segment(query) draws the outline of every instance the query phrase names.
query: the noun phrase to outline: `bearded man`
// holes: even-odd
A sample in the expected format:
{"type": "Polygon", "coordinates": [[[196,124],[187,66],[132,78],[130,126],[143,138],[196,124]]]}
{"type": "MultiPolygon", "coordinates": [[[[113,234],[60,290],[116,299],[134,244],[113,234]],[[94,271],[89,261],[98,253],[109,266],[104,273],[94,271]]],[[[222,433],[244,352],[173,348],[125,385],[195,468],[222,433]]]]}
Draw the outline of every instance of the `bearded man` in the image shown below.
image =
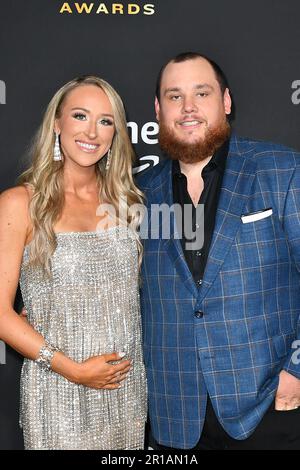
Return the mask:
{"type": "Polygon", "coordinates": [[[144,339],[144,355],[148,378],[150,422],[157,449],[300,449],[300,355],[299,351],[300,317],[300,154],[281,146],[239,138],[231,132],[228,117],[231,112],[231,97],[226,78],[218,65],[203,55],[188,52],[176,56],[162,68],[157,81],[155,108],[160,127],[159,142],[167,157],[163,162],[138,177],[138,182],[146,197],[148,232],[143,234],[144,252],[141,295],[144,339]],[[172,207],[175,203],[182,208],[183,218],[179,221],[176,214],[170,218],[170,237],[151,237],[153,208],[163,204],[172,207]],[[187,221],[193,234],[202,229],[204,234],[202,248],[191,244],[186,229],[187,221]],[[197,207],[204,204],[203,227],[196,216],[197,207]],[[183,217],[189,208],[190,217],[183,217]]]}

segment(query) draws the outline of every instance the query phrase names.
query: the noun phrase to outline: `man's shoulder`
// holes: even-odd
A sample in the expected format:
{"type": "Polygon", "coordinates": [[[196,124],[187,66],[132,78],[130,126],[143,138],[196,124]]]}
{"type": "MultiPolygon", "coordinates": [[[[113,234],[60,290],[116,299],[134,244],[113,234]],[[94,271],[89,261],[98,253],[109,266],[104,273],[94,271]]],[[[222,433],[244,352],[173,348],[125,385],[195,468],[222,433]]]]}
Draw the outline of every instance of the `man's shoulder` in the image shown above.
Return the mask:
{"type": "Polygon", "coordinates": [[[135,181],[139,188],[143,189],[141,190],[146,190],[147,188],[151,188],[153,184],[157,179],[159,177],[161,178],[165,173],[167,171],[170,169],[171,163],[168,159],[163,159],[156,165],[142,172],[135,175],[135,181]]]}
{"type": "Polygon", "coordinates": [[[266,141],[255,140],[250,138],[235,135],[231,138],[230,145],[230,152],[233,154],[239,154],[256,162],[258,166],[266,166],[270,168],[274,166],[279,168],[300,166],[300,152],[294,149],[288,147],[282,144],[266,141]]]}

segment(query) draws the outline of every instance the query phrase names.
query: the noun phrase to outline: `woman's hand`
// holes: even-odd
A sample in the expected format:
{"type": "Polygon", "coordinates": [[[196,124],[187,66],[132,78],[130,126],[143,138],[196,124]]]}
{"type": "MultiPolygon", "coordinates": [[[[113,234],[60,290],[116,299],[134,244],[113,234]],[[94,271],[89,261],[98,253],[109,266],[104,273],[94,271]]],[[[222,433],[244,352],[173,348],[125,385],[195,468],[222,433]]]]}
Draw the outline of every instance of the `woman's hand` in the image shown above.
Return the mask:
{"type": "Polygon", "coordinates": [[[78,365],[78,378],[76,379],[76,383],[92,388],[99,389],[111,389],[111,390],[119,388],[126,377],[131,368],[131,362],[128,360],[121,360],[123,356],[121,353],[113,353],[111,354],[105,354],[98,356],[92,357],[79,364],[78,365]],[[112,364],[109,362],[121,361],[117,364],[112,364]]]}
{"type": "MultiPolygon", "coordinates": [[[[74,378],[67,377],[77,383],[91,388],[102,389],[115,389],[119,388],[129,372],[131,364],[127,359],[117,364],[109,364],[113,361],[120,361],[122,358],[119,353],[114,353],[112,354],[106,354],[90,358],[82,363],[77,364],[77,373],[74,378]]],[[[19,316],[27,323],[27,312],[24,306],[19,316]]]]}

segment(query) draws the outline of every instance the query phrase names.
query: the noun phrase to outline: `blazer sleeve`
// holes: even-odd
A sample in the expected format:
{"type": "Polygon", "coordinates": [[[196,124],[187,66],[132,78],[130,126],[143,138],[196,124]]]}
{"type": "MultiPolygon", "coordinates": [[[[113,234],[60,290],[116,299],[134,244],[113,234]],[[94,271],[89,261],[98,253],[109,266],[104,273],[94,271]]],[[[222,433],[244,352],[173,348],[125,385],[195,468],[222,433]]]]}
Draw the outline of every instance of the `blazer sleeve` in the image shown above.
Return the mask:
{"type": "MultiPolygon", "coordinates": [[[[283,225],[295,264],[298,271],[300,274],[300,154],[296,160],[297,163],[292,175],[287,193],[283,218],[283,225]]],[[[291,348],[284,365],[283,369],[300,379],[300,315],[299,313],[297,328],[297,339],[292,343],[291,348]]],[[[300,305],[296,307],[300,312],[300,305]]],[[[299,283],[299,290],[300,288],[300,281],[299,283]]]]}

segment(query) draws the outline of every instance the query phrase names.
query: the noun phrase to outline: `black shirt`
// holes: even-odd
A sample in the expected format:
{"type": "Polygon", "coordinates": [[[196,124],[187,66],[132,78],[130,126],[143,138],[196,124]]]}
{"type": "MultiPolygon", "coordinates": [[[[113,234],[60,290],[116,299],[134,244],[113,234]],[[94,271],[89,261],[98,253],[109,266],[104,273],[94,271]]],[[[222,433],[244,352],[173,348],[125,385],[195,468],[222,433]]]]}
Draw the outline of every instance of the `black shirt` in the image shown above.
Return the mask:
{"type": "Polygon", "coordinates": [[[191,223],[193,232],[198,228],[203,230],[203,227],[196,226],[196,209],[191,199],[187,189],[187,178],[181,171],[179,161],[173,161],[172,173],[173,175],[173,199],[175,204],[180,204],[182,211],[182,228],[178,227],[182,233],[181,242],[186,261],[197,286],[201,285],[210,247],[215,223],[215,219],[219,198],[222,181],[225,169],[229,145],[229,141],[226,141],[215,153],[202,171],[202,175],[204,186],[198,204],[204,204],[204,242],[201,249],[186,249],[186,243],[191,241],[186,238],[183,225],[184,219],[185,205],[191,205],[192,219],[191,223]]]}

